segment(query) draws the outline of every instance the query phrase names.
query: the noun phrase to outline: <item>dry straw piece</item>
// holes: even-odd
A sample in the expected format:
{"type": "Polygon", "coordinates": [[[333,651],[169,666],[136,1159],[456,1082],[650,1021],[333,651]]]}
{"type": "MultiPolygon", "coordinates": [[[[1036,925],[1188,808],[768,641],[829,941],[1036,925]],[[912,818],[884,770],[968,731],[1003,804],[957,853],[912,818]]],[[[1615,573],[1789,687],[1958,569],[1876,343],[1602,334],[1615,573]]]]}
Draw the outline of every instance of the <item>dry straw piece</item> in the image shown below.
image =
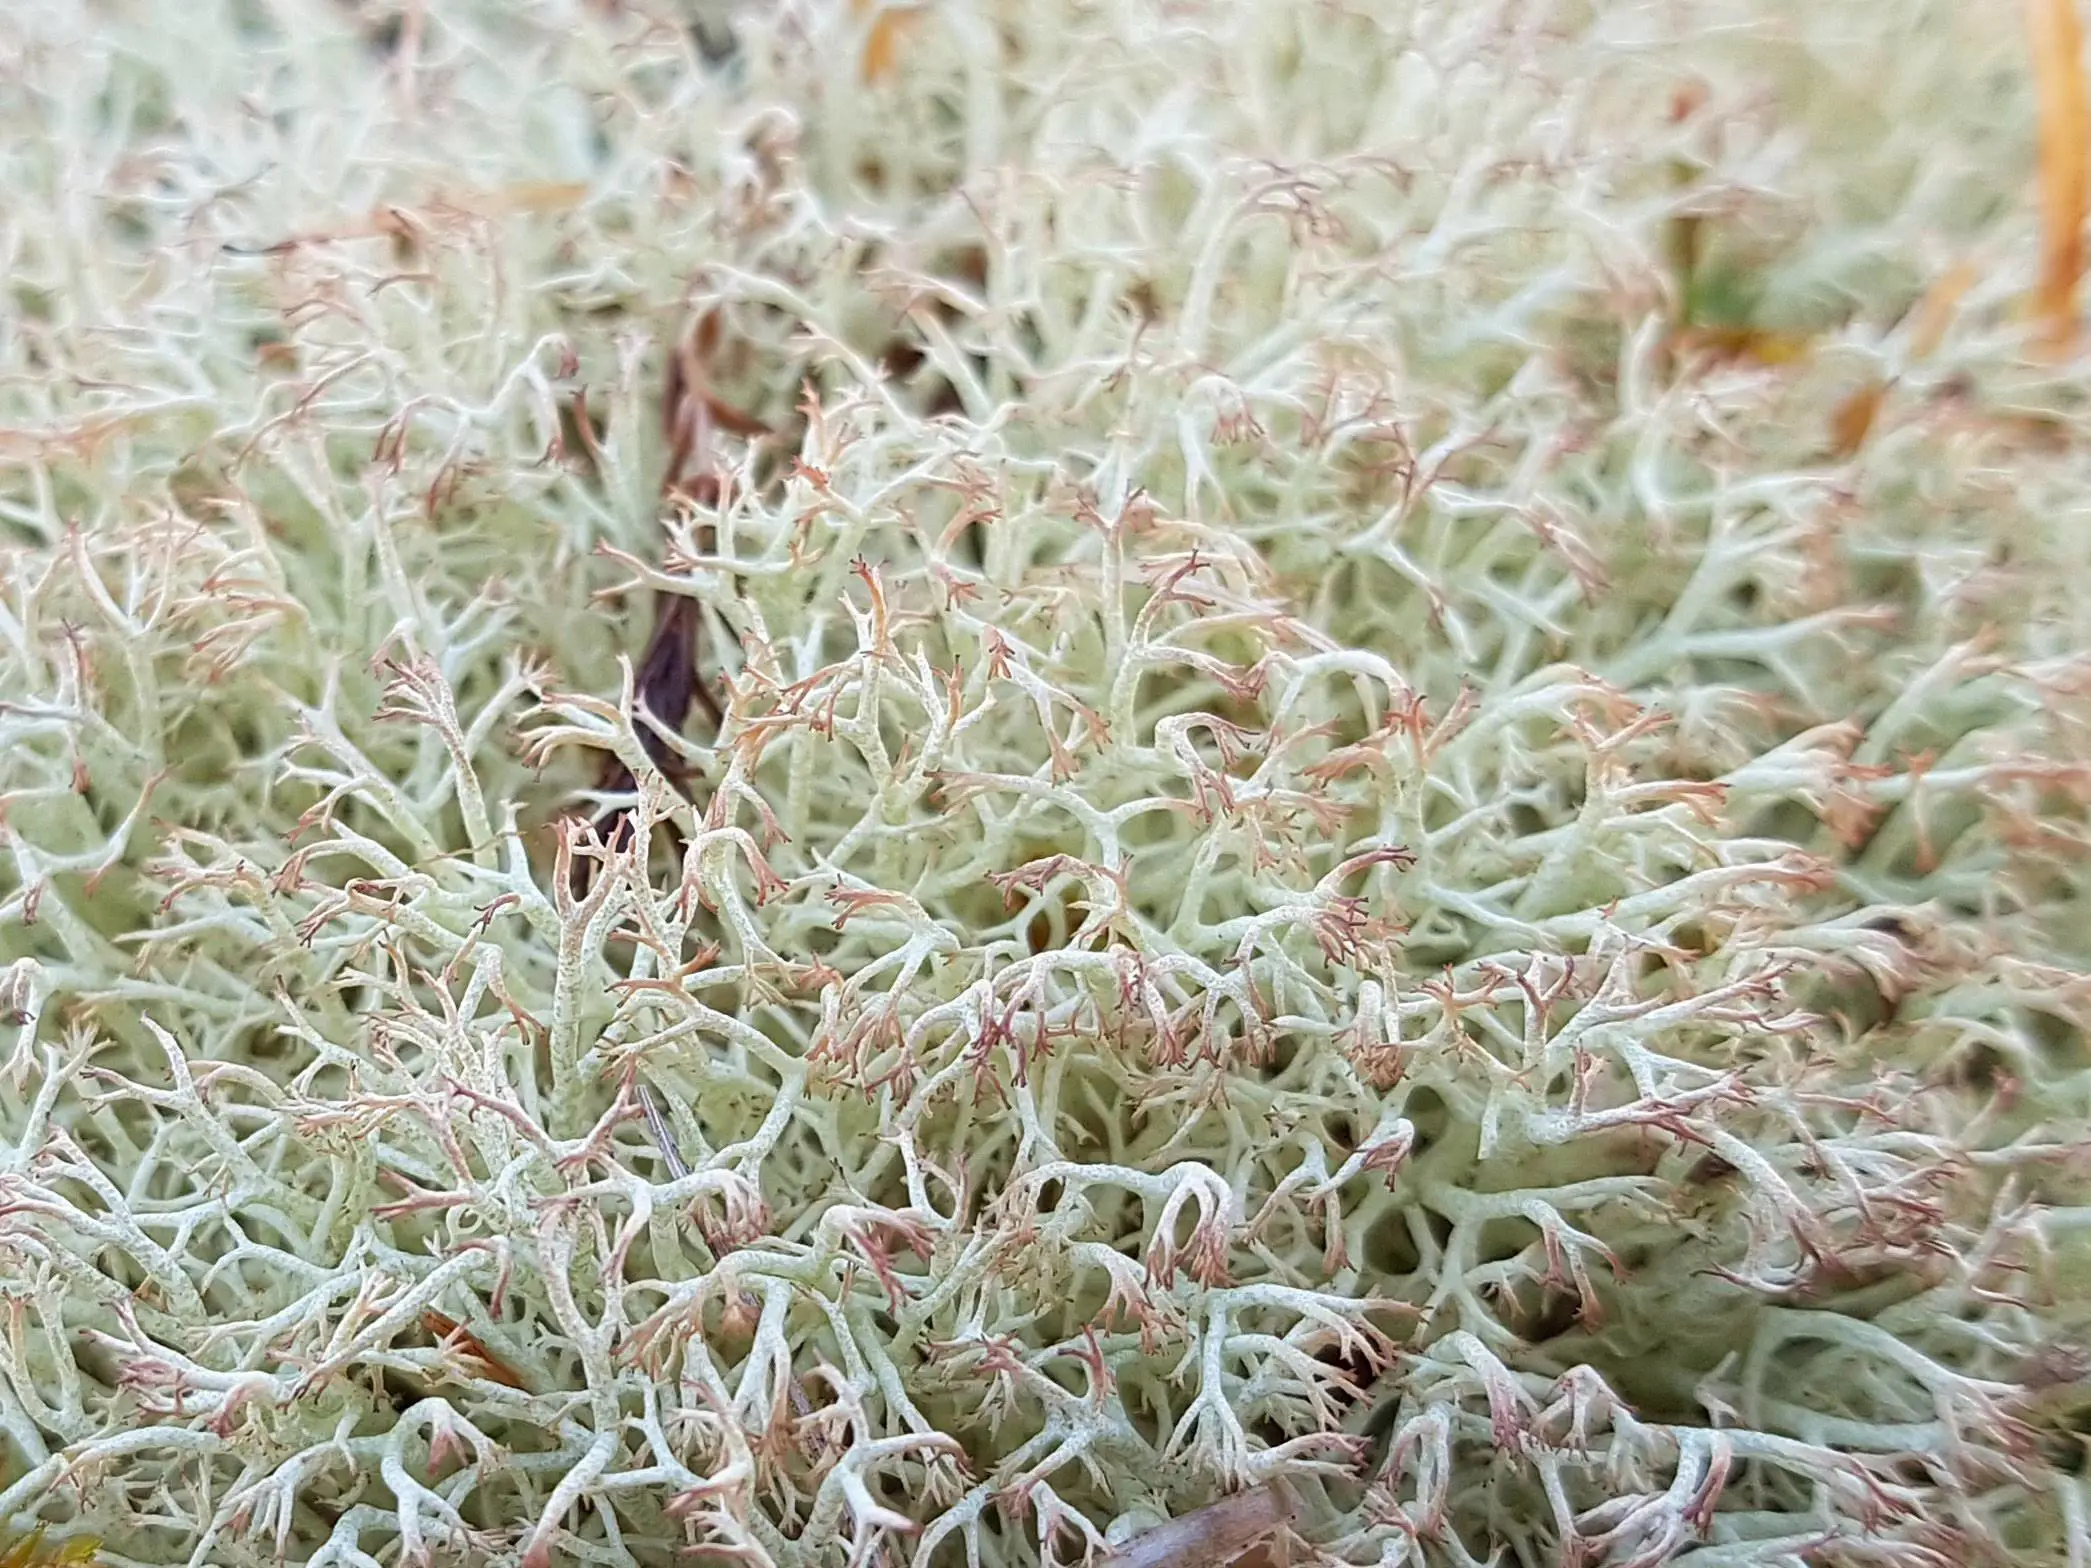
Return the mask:
{"type": "Polygon", "coordinates": [[[2091,1405],[2091,560],[2082,363],[2029,355],[2021,301],[2071,321],[2082,85],[2034,90],[2022,32],[1956,0],[1591,6],[1579,0],[788,0],[739,8],[649,0],[195,0],[12,0],[0,18],[0,1560],[333,1568],[917,1568],[1308,1563],[1356,1568],[2078,1568],[2091,1559],[2083,1438],[2091,1405]]]}

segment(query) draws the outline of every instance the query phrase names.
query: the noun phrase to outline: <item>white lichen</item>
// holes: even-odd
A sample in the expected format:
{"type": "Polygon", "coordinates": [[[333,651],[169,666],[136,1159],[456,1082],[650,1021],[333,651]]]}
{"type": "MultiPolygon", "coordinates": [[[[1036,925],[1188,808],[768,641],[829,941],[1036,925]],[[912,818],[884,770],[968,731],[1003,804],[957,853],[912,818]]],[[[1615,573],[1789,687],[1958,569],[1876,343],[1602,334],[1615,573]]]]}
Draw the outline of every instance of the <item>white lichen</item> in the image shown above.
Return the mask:
{"type": "Polygon", "coordinates": [[[762,5],[729,19],[650,0],[205,0],[181,7],[15,0],[0,16],[0,1120],[0,1516],[113,1564],[1073,1564],[1240,1489],[1274,1482],[1307,1546],[1351,1566],[2086,1563],[2091,1075],[2085,804],[2091,793],[2091,570],[2081,362],[2031,354],[2030,106],[2018,33],[1948,4],[1587,6],[1571,0],[998,0],[762,5]],[[725,712],[664,724],[645,656],[652,595],[700,603],[699,668],[725,712]]]}

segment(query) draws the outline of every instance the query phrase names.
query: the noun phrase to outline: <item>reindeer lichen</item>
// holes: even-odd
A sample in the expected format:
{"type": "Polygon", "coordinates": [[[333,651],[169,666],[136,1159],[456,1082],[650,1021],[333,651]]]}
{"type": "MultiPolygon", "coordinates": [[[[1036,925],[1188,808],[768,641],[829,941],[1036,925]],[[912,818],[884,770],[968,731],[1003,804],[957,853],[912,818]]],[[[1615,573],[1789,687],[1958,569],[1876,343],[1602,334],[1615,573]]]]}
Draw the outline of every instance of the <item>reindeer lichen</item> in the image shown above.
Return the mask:
{"type": "Polygon", "coordinates": [[[1960,5],[1591,7],[1572,0],[788,0],[696,17],[665,0],[203,0],[181,7],[14,0],[0,23],[0,1341],[0,1539],[111,1565],[1031,1565],[1238,1548],[1268,1529],[1350,1568],[2067,1564],[2091,1562],[2091,879],[2091,452],[2079,432],[2090,361],[2035,352],[2031,101],[2021,35],[1960,5]]]}

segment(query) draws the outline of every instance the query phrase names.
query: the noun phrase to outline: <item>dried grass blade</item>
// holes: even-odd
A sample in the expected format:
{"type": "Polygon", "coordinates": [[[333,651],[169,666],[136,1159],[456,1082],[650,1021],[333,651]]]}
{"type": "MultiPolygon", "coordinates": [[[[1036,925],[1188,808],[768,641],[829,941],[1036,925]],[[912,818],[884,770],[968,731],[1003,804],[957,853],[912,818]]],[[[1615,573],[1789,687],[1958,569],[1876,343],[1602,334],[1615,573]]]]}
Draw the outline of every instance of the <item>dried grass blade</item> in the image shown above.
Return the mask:
{"type": "Polygon", "coordinates": [[[2088,98],[2082,56],[2082,31],[2074,0],[2028,0],[2028,29],[2038,113],[2038,154],[2042,220],[2041,267],[2035,306],[2046,327],[2045,342],[2050,352],[2059,355],[2073,347],[2076,331],[2076,292],[2084,261],[2083,231],[2091,185],[2091,102],[2088,98]]]}

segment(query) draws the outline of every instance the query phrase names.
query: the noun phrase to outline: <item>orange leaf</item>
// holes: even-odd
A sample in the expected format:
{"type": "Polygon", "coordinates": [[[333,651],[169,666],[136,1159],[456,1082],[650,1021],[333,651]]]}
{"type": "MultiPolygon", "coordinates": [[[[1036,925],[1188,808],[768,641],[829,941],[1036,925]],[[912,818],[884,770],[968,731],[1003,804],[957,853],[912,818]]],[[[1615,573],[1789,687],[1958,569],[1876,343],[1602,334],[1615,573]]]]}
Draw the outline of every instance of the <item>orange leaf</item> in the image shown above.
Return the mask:
{"type": "Polygon", "coordinates": [[[2073,345],[2076,329],[2076,291],[2084,260],[2083,229],[2091,186],[2091,116],[2082,61],[2082,32],[2074,0],[2028,0],[2028,28],[2038,108],[2038,154],[2042,220],[2041,269],[2036,306],[2047,327],[2047,347],[2054,354],[2066,353],[2073,345]]]}

